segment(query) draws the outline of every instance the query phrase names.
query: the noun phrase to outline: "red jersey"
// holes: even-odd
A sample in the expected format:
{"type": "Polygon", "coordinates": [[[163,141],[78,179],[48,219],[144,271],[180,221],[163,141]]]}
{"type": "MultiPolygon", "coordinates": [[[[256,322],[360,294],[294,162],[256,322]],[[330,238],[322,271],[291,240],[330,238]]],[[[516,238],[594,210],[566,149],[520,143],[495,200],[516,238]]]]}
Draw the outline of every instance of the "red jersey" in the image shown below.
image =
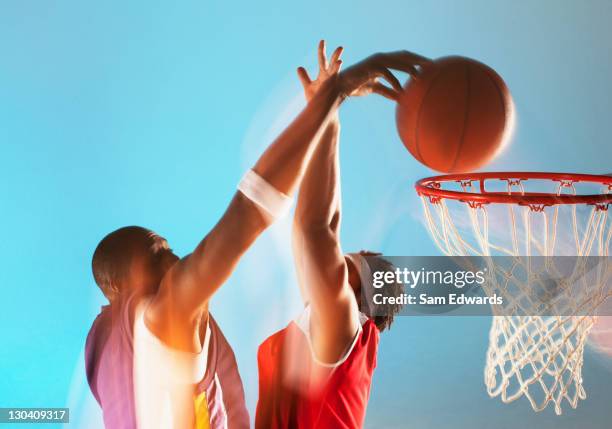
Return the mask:
{"type": "Polygon", "coordinates": [[[377,353],[379,338],[379,332],[372,320],[366,318],[351,347],[340,361],[332,366],[319,362],[313,354],[308,332],[300,322],[292,321],[287,327],[271,336],[262,343],[258,351],[259,383],[259,398],[256,411],[255,429],[354,429],[362,427],[365,415],[377,353]]]}

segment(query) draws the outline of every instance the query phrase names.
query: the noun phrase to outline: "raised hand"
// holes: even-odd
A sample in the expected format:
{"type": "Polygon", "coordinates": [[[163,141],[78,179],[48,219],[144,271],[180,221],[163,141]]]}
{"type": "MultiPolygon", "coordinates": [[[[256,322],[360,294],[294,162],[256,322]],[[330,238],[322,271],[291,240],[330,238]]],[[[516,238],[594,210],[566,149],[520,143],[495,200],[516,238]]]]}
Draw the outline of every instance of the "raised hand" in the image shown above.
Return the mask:
{"type": "Polygon", "coordinates": [[[431,63],[431,60],[408,51],[399,51],[387,53],[377,53],[354,65],[348,68],[339,74],[340,93],[343,98],[350,96],[362,96],[372,93],[376,93],[393,100],[397,100],[402,89],[402,85],[390,70],[392,69],[408,73],[414,78],[418,78],[419,71],[418,66],[423,66],[431,63]],[[389,83],[390,87],[385,85],[379,80],[383,79],[389,83]]]}
{"type": "Polygon", "coordinates": [[[343,50],[343,47],[337,47],[334,51],[329,61],[326,56],[326,43],[324,39],[319,42],[318,49],[319,73],[315,80],[311,80],[304,66],[297,69],[298,76],[304,88],[305,95],[307,102],[311,99],[325,81],[337,75],[342,64],[342,60],[339,60],[343,50]]]}

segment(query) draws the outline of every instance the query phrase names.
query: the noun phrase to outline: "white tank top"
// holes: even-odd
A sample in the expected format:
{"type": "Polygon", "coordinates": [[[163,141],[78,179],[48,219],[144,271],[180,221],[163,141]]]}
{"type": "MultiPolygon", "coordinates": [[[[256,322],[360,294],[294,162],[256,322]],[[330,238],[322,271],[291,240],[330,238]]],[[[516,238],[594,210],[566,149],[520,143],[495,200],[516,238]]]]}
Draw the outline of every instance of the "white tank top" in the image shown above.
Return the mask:
{"type": "Polygon", "coordinates": [[[139,429],[150,429],[193,428],[195,423],[195,413],[194,400],[196,385],[203,379],[207,366],[207,361],[210,338],[210,329],[208,322],[201,353],[192,353],[176,350],[169,347],[151,333],[144,321],[144,313],[151,299],[143,299],[136,308],[134,323],[134,387],[136,416],[139,429]]]}

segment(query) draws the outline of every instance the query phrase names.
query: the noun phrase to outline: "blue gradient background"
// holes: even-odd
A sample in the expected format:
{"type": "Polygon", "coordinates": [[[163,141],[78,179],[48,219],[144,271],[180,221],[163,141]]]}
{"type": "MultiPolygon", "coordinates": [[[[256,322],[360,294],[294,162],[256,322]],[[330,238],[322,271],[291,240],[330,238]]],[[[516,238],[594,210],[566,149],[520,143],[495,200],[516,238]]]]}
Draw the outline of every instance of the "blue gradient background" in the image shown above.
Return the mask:
{"type": "MultiPolygon", "coordinates": [[[[377,4],[362,1],[308,2],[108,1],[4,0],[0,5],[0,202],[0,406],[71,406],[73,427],[100,428],[100,412],[85,383],[82,350],[87,330],[104,301],[90,274],[90,256],[101,236],[122,225],[137,224],[152,228],[167,237],[179,255],[189,252],[220,216],[242,173],[304,103],[294,69],[299,65],[315,66],[315,46],[320,37],[345,47],[345,65],[378,50],[410,49],[431,57],[462,53],[492,65],[506,79],[516,102],[518,125],[513,144],[487,169],[556,170],[601,173],[611,170],[612,146],[610,142],[612,3],[608,1],[390,1],[377,4]]],[[[490,319],[484,318],[403,318],[383,337],[366,424],[367,428],[610,428],[612,379],[608,363],[589,349],[585,356],[584,377],[588,398],[575,411],[566,406],[560,418],[550,408],[536,415],[524,398],[508,405],[487,397],[482,377],[490,319]]],[[[409,156],[396,136],[393,105],[383,98],[350,99],[342,108],[342,175],[344,198],[343,244],[346,250],[366,248],[399,255],[437,254],[422,223],[420,203],[412,191],[412,182],[431,173],[409,156]]],[[[244,380],[249,408],[253,411],[257,398],[256,347],[267,335],[283,326],[301,308],[289,254],[288,219],[272,228],[251,250],[233,277],[213,301],[212,309],[235,349],[244,380]]]]}

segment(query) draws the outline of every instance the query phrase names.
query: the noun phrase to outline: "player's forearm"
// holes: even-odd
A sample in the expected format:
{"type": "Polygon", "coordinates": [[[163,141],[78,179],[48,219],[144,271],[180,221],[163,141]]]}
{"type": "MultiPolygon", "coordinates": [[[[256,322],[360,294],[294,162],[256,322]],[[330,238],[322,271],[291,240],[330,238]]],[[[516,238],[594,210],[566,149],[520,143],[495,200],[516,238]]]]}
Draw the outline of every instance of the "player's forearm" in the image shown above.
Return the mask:
{"type": "Polygon", "coordinates": [[[322,87],[299,115],[266,150],[254,166],[254,171],[279,191],[287,195],[292,195],[298,183],[319,140],[318,138],[324,126],[341,101],[336,79],[330,79],[322,87]]]}
{"type": "MultiPolygon", "coordinates": [[[[174,269],[176,274],[164,289],[170,289],[177,297],[173,299],[175,310],[173,317],[188,319],[195,317],[214,293],[227,279],[234,269],[239,259],[272,220],[270,216],[264,215],[261,208],[245,194],[238,192],[219,222],[199,245],[190,256],[174,269]]],[[[256,173],[277,191],[290,196],[302,176],[305,168],[319,139],[317,135],[331,113],[338,106],[339,98],[336,82],[330,82],[317,94],[300,114],[268,148],[255,165],[254,169],[256,173]]]]}
{"type": "MultiPolygon", "coordinates": [[[[175,289],[180,290],[181,299],[179,307],[182,314],[176,317],[193,317],[230,275],[240,258],[271,221],[270,216],[264,216],[260,209],[244,195],[238,192],[220,221],[184,262],[180,274],[173,283],[181,285],[175,289]]],[[[317,135],[332,111],[337,107],[338,93],[335,83],[331,82],[318,93],[301,113],[264,153],[254,167],[257,174],[278,191],[290,195],[302,176],[305,168],[319,139],[317,135]]]]}
{"type": "MultiPolygon", "coordinates": [[[[304,244],[305,223],[307,215],[306,210],[309,205],[306,199],[312,197],[311,192],[316,189],[316,183],[312,183],[315,178],[311,172],[316,165],[320,164],[321,155],[328,151],[331,145],[337,144],[339,133],[339,127],[337,122],[337,118],[333,118],[326,127],[303,178],[299,193],[298,201],[293,226],[292,245],[298,281],[304,302],[311,302],[310,294],[308,291],[308,283],[304,277],[305,273],[303,267],[305,262],[304,257],[304,244]]],[[[316,223],[323,226],[324,231],[319,232],[326,232],[330,230],[329,226],[330,224],[338,225],[339,215],[339,198],[332,198],[329,204],[329,198],[323,198],[325,202],[321,201],[324,212],[318,209],[309,213],[313,214],[317,212],[317,216],[320,220],[315,222],[313,217],[309,222],[310,226],[316,223]]],[[[323,170],[328,170],[334,167],[329,165],[323,170]]],[[[317,172],[320,167],[316,168],[317,172]]]]}
{"type": "Polygon", "coordinates": [[[301,184],[295,216],[294,225],[300,229],[312,229],[331,228],[339,222],[340,196],[339,157],[338,145],[340,128],[338,120],[334,120],[327,125],[320,142],[306,171],[301,184]]]}

